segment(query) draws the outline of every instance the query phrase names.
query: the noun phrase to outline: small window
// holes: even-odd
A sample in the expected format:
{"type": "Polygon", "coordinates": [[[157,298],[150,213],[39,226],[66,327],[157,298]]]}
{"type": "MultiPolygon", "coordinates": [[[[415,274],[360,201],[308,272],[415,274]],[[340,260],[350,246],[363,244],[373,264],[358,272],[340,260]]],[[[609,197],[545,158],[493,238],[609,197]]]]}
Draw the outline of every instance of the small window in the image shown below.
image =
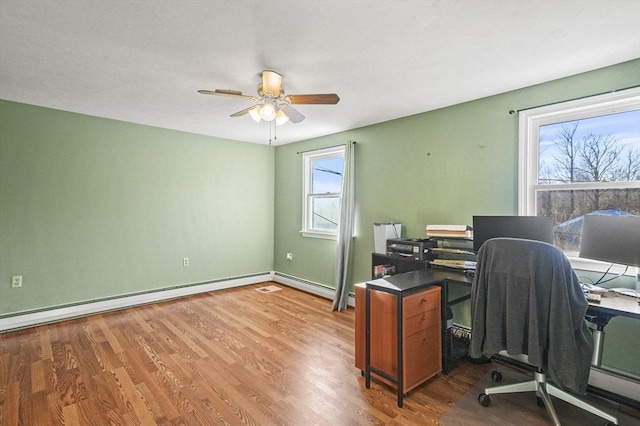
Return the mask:
{"type": "Polygon", "coordinates": [[[303,154],[304,179],[303,214],[303,234],[307,236],[326,237],[335,237],[338,230],[344,161],[344,147],[336,147],[326,149],[307,152],[303,154]]]}

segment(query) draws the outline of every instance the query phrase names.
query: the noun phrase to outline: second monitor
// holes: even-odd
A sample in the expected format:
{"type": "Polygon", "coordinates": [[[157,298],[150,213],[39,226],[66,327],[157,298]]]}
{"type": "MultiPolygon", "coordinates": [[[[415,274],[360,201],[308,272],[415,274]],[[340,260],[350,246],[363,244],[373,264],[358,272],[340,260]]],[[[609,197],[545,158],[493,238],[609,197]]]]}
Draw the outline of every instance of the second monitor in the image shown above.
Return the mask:
{"type": "Polygon", "coordinates": [[[504,237],[528,239],[541,241],[553,244],[554,235],[553,231],[552,218],[545,216],[473,216],[473,249],[477,252],[485,241],[492,238],[504,237]]]}

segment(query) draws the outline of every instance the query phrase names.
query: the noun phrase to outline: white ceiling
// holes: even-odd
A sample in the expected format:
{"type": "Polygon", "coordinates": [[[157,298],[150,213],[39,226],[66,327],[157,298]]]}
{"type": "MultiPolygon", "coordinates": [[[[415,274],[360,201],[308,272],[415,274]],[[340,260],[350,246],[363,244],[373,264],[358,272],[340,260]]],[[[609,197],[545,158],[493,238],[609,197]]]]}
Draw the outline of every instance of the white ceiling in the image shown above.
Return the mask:
{"type": "Polygon", "coordinates": [[[523,0],[363,1],[304,0],[131,1],[119,0],[89,1],[0,0],[0,98],[9,100],[165,128],[256,143],[269,143],[269,126],[265,123],[257,124],[247,115],[233,119],[228,116],[252,104],[247,100],[197,94],[198,89],[234,89],[253,96],[263,68],[282,73],[287,94],[336,93],[342,98],[337,105],[296,105],[296,109],[307,117],[302,123],[278,126],[276,144],[290,143],[423,112],[615,64],[640,57],[640,0],[579,1],[523,0]]]}

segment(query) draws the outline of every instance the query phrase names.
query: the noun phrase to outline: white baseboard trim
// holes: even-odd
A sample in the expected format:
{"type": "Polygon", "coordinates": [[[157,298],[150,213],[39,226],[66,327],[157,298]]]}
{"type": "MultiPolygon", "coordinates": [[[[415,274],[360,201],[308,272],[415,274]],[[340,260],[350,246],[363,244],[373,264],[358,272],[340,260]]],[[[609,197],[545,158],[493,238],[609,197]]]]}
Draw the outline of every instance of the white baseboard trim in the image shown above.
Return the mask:
{"type": "Polygon", "coordinates": [[[75,305],[55,308],[0,318],[0,333],[4,332],[83,316],[157,302],[208,292],[259,283],[273,280],[274,273],[270,272],[257,275],[235,278],[200,284],[190,285],[128,296],[119,297],[101,301],[82,303],[75,305]]]}
{"type": "MultiPolygon", "coordinates": [[[[30,312],[0,318],[0,333],[89,315],[174,299],[197,294],[254,284],[267,281],[272,281],[332,300],[334,295],[334,290],[320,284],[300,278],[273,272],[244,277],[228,279],[201,284],[197,284],[127,296],[118,297],[106,300],[84,303],[80,303],[70,306],[40,310],[36,312],[30,312]]],[[[356,299],[352,296],[348,297],[348,305],[354,308],[356,299]]]]}
{"type": "MultiPolygon", "coordinates": [[[[300,278],[276,272],[274,272],[273,281],[294,288],[332,300],[334,296],[335,290],[317,283],[300,278]]],[[[353,296],[349,296],[348,301],[348,305],[354,307],[355,305],[355,299],[353,296]]]]}

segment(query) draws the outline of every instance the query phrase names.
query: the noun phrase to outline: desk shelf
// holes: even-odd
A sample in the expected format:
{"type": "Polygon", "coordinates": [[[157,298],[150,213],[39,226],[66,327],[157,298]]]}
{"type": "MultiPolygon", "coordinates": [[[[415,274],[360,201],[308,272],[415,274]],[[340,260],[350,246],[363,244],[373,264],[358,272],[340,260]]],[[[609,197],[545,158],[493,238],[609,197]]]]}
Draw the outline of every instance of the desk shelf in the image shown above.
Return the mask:
{"type": "MultiPolygon", "coordinates": [[[[467,271],[471,271],[475,270],[476,254],[473,250],[473,239],[465,237],[429,237],[437,242],[437,247],[431,250],[435,259],[430,263],[429,267],[437,269],[449,270],[453,273],[463,274],[467,271]],[[437,263],[436,258],[445,261],[450,261],[450,264],[437,263]],[[470,260],[474,264],[467,264],[470,260]]],[[[446,374],[460,362],[468,357],[469,340],[456,336],[451,323],[447,323],[447,327],[443,334],[443,372],[446,374]]],[[[450,311],[452,314],[452,307],[470,299],[470,294],[452,300],[449,294],[449,281],[447,281],[443,287],[443,299],[446,301],[443,306],[448,318],[450,311]]]]}
{"type": "Polygon", "coordinates": [[[461,237],[430,237],[437,242],[437,246],[430,251],[434,258],[429,264],[434,267],[466,270],[475,269],[476,254],[473,250],[472,243],[474,239],[461,237]],[[444,264],[438,262],[445,262],[450,260],[450,264],[444,264]],[[473,266],[465,263],[467,262],[473,262],[473,266]]]}
{"type": "Polygon", "coordinates": [[[389,255],[376,253],[372,253],[372,270],[371,277],[372,279],[381,278],[376,276],[375,271],[376,266],[383,265],[390,265],[395,267],[395,272],[396,274],[420,270],[424,270],[428,268],[428,261],[417,261],[410,257],[403,257],[396,255],[389,255]]]}

